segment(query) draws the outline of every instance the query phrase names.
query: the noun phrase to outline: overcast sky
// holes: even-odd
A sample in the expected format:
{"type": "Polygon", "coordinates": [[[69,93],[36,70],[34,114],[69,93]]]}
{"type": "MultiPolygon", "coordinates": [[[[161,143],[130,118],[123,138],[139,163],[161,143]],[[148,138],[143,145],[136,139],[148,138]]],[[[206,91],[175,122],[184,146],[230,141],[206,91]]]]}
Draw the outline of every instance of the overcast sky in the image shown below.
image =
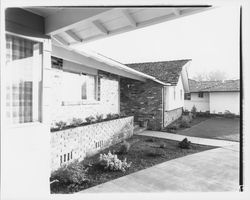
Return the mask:
{"type": "Polygon", "coordinates": [[[198,73],[220,70],[225,72],[228,79],[239,79],[239,7],[225,6],[219,8],[170,21],[154,25],[137,30],[128,32],[107,38],[84,44],[87,49],[90,49],[125,64],[128,63],[175,60],[182,59],[193,59],[188,71],[190,79],[198,73]]]}

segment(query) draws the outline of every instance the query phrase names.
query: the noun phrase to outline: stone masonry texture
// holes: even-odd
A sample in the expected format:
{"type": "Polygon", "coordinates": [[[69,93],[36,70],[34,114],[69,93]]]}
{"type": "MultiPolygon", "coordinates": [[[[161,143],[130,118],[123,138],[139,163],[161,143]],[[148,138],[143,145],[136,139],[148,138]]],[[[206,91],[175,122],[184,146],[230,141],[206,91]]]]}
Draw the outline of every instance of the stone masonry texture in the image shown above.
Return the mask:
{"type": "Polygon", "coordinates": [[[138,81],[127,78],[120,78],[120,109],[122,113],[129,115],[133,115],[136,121],[144,120],[148,120],[148,129],[155,130],[160,130],[163,125],[163,121],[162,117],[163,113],[162,96],[162,85],[159,84],[150,80],[143,82],[138,81]]]}
{"type": "Polygon", "coordinates": [[[133,134],[133,116],[129,117],[121,118],[109,121],[102,122],[90,125],[82,126],[59,131],[51,132],[51,170],[54,171],[64,164],[68,164],[75,160],[82,161],[85,157],[93,155],[108,147],[121,141],[132,136],[133,134]]]}

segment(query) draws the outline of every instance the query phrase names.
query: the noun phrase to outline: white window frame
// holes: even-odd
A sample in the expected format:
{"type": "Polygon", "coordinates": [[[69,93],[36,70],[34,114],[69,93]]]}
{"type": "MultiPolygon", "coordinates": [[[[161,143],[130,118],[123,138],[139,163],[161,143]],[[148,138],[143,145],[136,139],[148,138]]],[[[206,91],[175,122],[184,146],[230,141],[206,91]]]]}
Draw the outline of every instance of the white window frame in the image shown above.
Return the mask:
{"type": "MultiPolygon", "coordinates": [[[[43,108],[42,110],[43,104],[43,65],[44,55],[43,51],[44,47],[44,43],[49,39],[35,38],[37,37],[26,36],[19,34],[7,31],[5,31],[4,38],[4,49],[3,53],[4,59],[4,65],[6,68],[6,49],[6,34],[18,37],[36,42],[41,43],[42,47],[41,46],[42,50],[41,61],[42,59],[41,68],[41,89],[39,95],[41,98],[41,102],[39,106],[38,107],[38,113],[39,113],[38,117],[38,121],[27,122],[23,123],[17,123],[15,124],[11,122],[7,123],[7,127],[13,128],[26,127],[37,125],[41,125],[43,122],[43,108]]],[[[4,89],[4,99],[5,97],[4,103],[5,108],[6,106],[6,89],[4,89]]],[[[6,87],[6,78],[3,85],[3,87],[7,88],[6,87]]],[[[6,117],[7,119],[6,113],[6,109],[4,109],[4,114],[6,117]]]]}

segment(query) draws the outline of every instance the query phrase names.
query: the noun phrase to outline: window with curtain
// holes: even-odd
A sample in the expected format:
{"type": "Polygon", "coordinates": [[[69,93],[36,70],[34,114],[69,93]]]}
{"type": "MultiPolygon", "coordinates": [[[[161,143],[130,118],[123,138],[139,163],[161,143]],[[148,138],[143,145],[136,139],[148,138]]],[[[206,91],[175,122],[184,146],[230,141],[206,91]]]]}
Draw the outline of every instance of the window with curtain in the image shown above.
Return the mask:
{"type": "Polygon", "coordinates": [[[7,79],[6,98],[7,116],[11,124],[25,123],[39,121],[40,119],[41,91],[41,86],[42,48],[42,43],[36,42],[16,36],[6,34],[6,61],[7,79]]]}

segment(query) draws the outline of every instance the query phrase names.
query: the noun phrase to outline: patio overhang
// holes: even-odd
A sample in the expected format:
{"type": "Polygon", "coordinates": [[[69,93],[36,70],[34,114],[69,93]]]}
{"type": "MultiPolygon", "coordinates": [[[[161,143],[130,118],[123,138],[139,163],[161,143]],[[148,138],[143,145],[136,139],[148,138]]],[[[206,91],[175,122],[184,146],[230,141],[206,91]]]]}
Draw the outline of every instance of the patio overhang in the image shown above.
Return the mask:
{"type": "Polygon", "coordinates": [[[81,51],[68,47],[57,45],[52,45],[52,56],[53,56],[64,59],[65,60],[79,64],[83,66],[105,71],[111,73],[124,77],[141,81],[145,82],[147,78],[148,79],[151,80],[165,86],[170,85],[170,84],[160,81],[154,77],[143,73],[126,66],[123,64],[99,54],[94,52],[81,50],[81,51]]]}
{"type": "Polygon", "coordinates": [[[166,21],[175,19],[200,12],[213,8],[210,6],[184,6],[182,7],[178,6],[176,7],[128,7],[116,8],[104,7],[102,8],[94,7],[89,8],[87,7],[26,7],[25,9],[41,16],[45,18],[45,34],[51,36],[54,41],[66,46],[72,46],[79,45],[99,39],[130,31],[166,21]]]}

